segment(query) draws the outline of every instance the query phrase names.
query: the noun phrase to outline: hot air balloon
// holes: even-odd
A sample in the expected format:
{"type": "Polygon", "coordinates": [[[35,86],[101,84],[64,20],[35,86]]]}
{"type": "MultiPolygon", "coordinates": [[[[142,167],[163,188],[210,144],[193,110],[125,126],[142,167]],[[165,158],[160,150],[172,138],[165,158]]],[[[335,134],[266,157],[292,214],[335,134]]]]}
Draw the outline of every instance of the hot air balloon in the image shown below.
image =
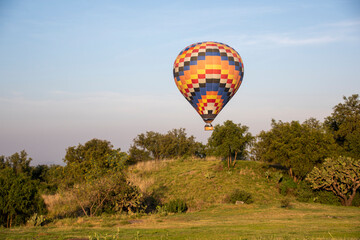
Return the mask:
{"type": "Polygon", "coordinates": [[[242,82],[244,73],[244,66],[241,57],[234,49],[223,43],[207,41],[209,42],[201,42],[190,45],[181,51],[174,62],[173,71],[175,83],[182,94],[195,109],[206,123],[205,130],[213,130],[212,122],[237,91],[242,82]]]}

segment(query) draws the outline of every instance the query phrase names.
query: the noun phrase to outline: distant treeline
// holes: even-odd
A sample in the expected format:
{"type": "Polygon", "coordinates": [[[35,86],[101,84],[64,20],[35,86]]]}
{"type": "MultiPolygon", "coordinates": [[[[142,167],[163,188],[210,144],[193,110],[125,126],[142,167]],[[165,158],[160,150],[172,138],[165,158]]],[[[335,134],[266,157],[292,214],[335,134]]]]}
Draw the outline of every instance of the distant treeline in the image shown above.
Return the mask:
{"type": "Polygon", "coordinates": [[[211,136],[206,144],[197,142],[193,136],[188,136],[183,128],[172,130],[164,134],[151,131],[136,136],[128,152],[123,152],[119,149],[114,149],[112,144],[105,140],[93,139],[81,145],[68,147],[64,158],[65,166],[53,165],[39,165],[35,167],[30,166],[31,159],[25,151],[6,157],[0,155],[0,224],[6,227],[23,224],[32,219],[36,224],[44,224],[45,218],[36,223],[36,216],[44,216],[48,213],[41,194],[57,194],[63,198],[64,209],[60,209],[53,217],[76,216],[80,213],[86,216],[92,216],[103,213],[147,211],[152,204],[159,204],[149,196],[145,196],[138,188],[127,181],[124,169],[128,166],[141,161],[171,159],[204,158],[208,156],[216,156],[224,160],[226,168],[232,168],[238,160],[262,161],[271,165],[278,165],[294,184],[316,191],[321,190],[330,192],[340,200],[343,205],[351,205],[360,186],[360,102],[358,93],[348,97],[344,97],[344,102],[335,106],[331,115],[325,118],[324,123],[312,118],[301,123],[297,121],[287,122],[272,120],[271,129],[254,136],[248,131],[248,127],[229,120],[215,126],[211,136]]]}

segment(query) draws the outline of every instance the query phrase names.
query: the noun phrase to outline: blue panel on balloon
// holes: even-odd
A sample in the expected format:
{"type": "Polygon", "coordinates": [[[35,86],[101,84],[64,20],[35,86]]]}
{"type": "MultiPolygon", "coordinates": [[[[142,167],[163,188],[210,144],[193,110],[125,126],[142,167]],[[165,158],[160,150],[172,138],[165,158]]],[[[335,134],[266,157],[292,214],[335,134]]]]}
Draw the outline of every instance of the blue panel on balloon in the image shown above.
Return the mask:
{"type": "Polygon", "coordinates": [[[220,52],[206,52],[206,56],[220,56],[220,52]]]}
{"type": "Polygon", "coordinates": [[[212,85],[212,91],[218,91],[219,87],[219,83],[214,83],[210,84],[212,85]]]}

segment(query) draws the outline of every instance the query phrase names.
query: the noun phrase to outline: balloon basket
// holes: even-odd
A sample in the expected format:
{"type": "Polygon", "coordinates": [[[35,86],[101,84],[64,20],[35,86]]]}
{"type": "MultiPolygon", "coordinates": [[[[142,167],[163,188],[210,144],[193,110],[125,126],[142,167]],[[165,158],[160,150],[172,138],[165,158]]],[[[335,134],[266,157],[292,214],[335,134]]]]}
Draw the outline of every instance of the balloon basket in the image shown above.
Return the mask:
{"type": "Polygon", "coordinates": [[[205,128],[204,126],[205,131],[212,131],[214,129],[211,123],[206,123],[205,128]]]}

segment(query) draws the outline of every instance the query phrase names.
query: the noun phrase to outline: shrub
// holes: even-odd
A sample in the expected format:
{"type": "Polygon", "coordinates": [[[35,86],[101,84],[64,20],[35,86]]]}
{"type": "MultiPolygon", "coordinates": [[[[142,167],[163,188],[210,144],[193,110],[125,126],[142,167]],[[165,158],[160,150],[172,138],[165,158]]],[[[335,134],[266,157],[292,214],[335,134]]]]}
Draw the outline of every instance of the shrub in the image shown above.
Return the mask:
{"type": "Polygon", "coordinates": [[[210,172],[206,172],[204,175],[205,178],[210,179],[214,178],[215,176],[215,174],[210,172]]]}
{"type": "Polygon", "coordinates": [[[171,200],[169,203],[165,204],[166,211],[174,213],[179,213],[186,212],[188,208],[186,203],[185,201],[180,199],[175,199],[177,200],[171,200]]]}
{"type": "Polygon", "coordinates": [[[31,226],[43,226],[47,221],[46,217],[43,215],[39,215],[36,213],[26,222],[31,226]]]}
{"type": "Polygon", "coordinates": [[[72,188],[70,188],[59,191],[59,194],[52,196],[46,196],[46,199],[49,204],[50,216],[55,218],[85,216],[96,216],[103,213],[128,212],[137,212],[142,210],[146,207],[143,204],[143,196],[138,188],[130,184],[122,173],[109,175],[92,181],[77,184],[72,188]]]}
{"type": "Polygon", "coordinates": [[[339,199],[333,192],[329,191],[321,190],[323,191],[315,191],[315,195],[314,202],[325,204],[334,205],[341,205],[341,203],[339,199]]]}
{"type": "Polygon", "coordinates": [[[281,200],[281,206],[280,204],[281,208],[291,208],[291,204],[289,199],[288,198],[284,198],[286,199],[281,200]]]}
{"type": "Polygon", "coordinates": [[[247,204],[253,203],[254,202],[251,194],[243,190],[235,189],[234,188],[233,192],[225,197],[225,202],[230,203],[236,204],[236,201],[241,201],[247,204]]]}
{"type": "Polygon", "coordinates": [[[296,193],[296,199],[301,202],[313,202],[325,204],[336,205],[341,205],[341,204],[339,200],[333,192],[324,190],[313,190],[308,182],[303,182],[298,185],[298,187],[296,193]]]}
{"type": "Polygon", "coordinates": [[[163,206],[158,205],[156,208],[156,212],[161,216],[167,216],[168,214],[168,212],[165,205],[163,206]]]}
{"type": "Polygon", "coordinates": [[[161,203],[161,202],[158,197],[153,194],[146,194],[143,196],[143,200],[144,208],[146,213],[152,213],[156,211],[161,203]]]}
{"type": "Polygon", "coordinates": [[[315,198],[315,194],[311,187],[309,183],[305,181],[304,181],[299,184],[297,189],[295,193],[296,197],[296,200],[300,202],[313,202],[315,198]]]}
{"type": "Polygon", "coordinates": [[[360,193],[358,190],[352,202],[352,206],[360,207],[360,193]]]}
{"type": "Polygon", "coordinates": [[[279,187],[279,193],[284,196],[288,195],[290,193],[294,193],[298,186],[290,177],[286,176],[284,176],[281,181],[279,187]]]}

